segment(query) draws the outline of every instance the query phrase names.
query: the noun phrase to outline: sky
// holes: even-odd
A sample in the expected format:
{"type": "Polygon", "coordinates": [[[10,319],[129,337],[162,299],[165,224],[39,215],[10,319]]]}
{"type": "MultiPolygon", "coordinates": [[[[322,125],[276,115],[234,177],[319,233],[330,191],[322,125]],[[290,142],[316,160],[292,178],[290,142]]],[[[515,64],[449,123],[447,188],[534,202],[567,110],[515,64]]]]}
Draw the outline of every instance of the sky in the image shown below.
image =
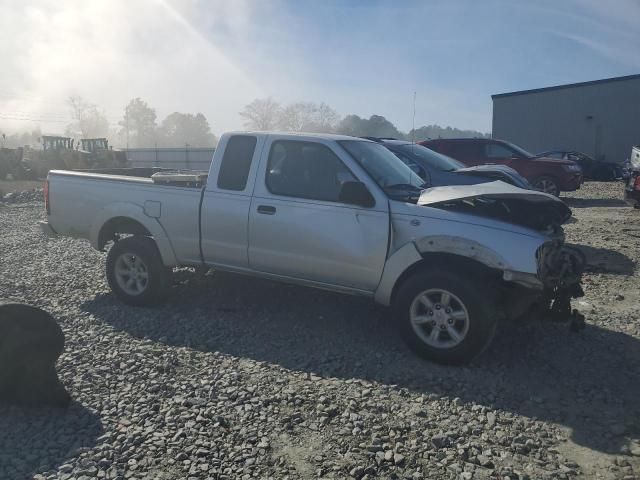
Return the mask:
{"type": "Polygon", "coordinates": [[[41,127],[45,133],[61,133],[70,119],[66,98],[78,94],[103,108],[115,129],[130,98],[141,97],[157,110],[159,120],[173,111],[205,113],[215,134],[244,127],[239,111],[255,98],[272,97],[282,103],[298,101],[326,102],[342,115],[383,115],[405,132],[413,126],[413,100],[415,91],[415,126],[434,124],[490,132],[491,128],[491,94],[640,73],[640,0],[323,0],[0,0],[0,133],[41,127]]]}

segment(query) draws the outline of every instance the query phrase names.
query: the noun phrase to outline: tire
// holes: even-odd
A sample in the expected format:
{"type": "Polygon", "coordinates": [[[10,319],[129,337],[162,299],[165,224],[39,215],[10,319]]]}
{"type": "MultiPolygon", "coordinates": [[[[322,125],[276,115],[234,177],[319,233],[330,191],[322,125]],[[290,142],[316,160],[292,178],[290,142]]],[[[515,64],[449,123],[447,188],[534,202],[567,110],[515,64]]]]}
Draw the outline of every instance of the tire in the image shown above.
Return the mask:
{"type": "Polygon", "coordinates": [[[542,176],[535,179],[531,182],[534,188],[540,191],[551,194],[557,197],[561,196],[560,195],[560,189],[558,185],[556,180],[552,177],[548,176],[542,176]]]}
{"type": "Polygon", "coordinates": [[[402,337],[412,350],[422,357],[440,364],[458,365],[468,363],[481,353],[491,342],[497,325],[497,318],[492,309],[490,291],[483,286],[483,282],[472,276],[459,274],[455,272],[428,271],[414,274],[404,281],[397,293],[393,307],[396,325],[402,337]],[[448,293],[450,298],[446,307],[447,301],[441,296],[444,292],[448,293]],[[449,329],[455,330],[459,339],[454,338],[449,329]],[[425,295],[432,308],[423,303],[425,295]],[[435,328],[439,328],[435,334],[435,340],[431,335],[435,328]],[[416,325],[411,319],[425,323],[416,325]],[[436,327],[431,325],[436,321],[436,327]]]}
{"type": "Polygon", "coordinates": [[[170,274],[163,263],[158,249],[153,239],[143,236],[135,235],[116,242],[109,251],[106,264],[106,271],[107,279],[111,289],[118,299],[126,304],[136,306],[153,306],[162,303],[167,295],[171,279],[170,274]]]}

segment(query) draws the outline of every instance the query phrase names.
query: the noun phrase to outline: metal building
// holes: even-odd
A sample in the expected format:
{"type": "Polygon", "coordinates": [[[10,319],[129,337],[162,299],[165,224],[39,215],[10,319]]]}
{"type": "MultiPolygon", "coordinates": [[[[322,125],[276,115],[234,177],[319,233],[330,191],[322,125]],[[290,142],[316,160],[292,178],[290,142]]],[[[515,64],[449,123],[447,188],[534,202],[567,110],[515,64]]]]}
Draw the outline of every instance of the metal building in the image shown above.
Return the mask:
{"type": "Polygon", "coordinates": [[[640,144],[640,74],[621,77],[492,95],[493,105],[492,137],[509,141],[535,153],[555,149],[580,151],[597,159],[613,162],[622,162],[630,157],[632,146],[640,144]]]}

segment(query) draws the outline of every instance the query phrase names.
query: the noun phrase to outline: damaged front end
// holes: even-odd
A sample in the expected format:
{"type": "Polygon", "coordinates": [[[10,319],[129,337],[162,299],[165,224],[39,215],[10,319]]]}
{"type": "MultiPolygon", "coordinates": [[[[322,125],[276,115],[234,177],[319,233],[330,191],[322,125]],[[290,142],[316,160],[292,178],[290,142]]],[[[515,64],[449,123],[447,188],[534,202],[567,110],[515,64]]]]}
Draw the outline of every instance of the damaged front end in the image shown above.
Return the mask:
{"type": "Polygon", "coordinates": [[[510,224],[522,226],[543,234],[548,240],[536,251],[537,274],[509,271],[503,272],[506,289],[502,304],[508,318],[518,318],[528,313],[549,318],[553,321],[569,321],[573,330],[578,330],[584,327],[584,317],[571,307],[571,299],[583,296],[581,281],[586,261],[581,251],[565,245],[562,225],[571,219],[571,210],[566,204],[554,196],[536,191],[522,189],[497,181],[477,185],[442,187],[425,190],[420,197],[418,204],[480,217],[489,218],[510,224]]]}
{"type": "Polygon", "coordinates": [[[538,276],[544,286],[543,295],[541,305],[546,309],[551,321],[558,322],[569,322],[572,330],[577,331],[585,327],[585,317],[575,309],[571,309],[571,299],[584,296],[581,282],[586,262],[584,254],[576,248],[567,246],[558,241],[552,241],[544,244],[537,252],[538,276]]]}

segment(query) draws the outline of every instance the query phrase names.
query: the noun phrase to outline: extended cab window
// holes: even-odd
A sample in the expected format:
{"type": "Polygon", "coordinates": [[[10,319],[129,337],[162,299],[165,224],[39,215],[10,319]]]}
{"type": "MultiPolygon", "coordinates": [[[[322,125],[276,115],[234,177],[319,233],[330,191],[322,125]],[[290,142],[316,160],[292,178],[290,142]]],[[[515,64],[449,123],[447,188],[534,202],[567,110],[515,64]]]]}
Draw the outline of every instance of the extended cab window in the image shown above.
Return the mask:
{"type": "Polygon", "coordinates": [[[494,143],[489,143],[485,145],[485,153],[486,157],[491,158],[510,158],[514,153],[512,150],[500,144],[494,143]]]}
{"type": "Polygon", "coordinates": [[[347,181],[355,181],[354,177],[337,156],[327,147],[318,143],[295,141],[277,141],[272,144],[269,156],[266,177],[266,185],[270,192],[274,194],[302,198],[337,202],[342,184],[347,181]]]}
{"type": "Polygon", "coordinates": [[[217,185],[220,189],[240,191],[245,189],[257,140],[255,136],[235,135],[229,139],[221,162],[217,185]]]}

